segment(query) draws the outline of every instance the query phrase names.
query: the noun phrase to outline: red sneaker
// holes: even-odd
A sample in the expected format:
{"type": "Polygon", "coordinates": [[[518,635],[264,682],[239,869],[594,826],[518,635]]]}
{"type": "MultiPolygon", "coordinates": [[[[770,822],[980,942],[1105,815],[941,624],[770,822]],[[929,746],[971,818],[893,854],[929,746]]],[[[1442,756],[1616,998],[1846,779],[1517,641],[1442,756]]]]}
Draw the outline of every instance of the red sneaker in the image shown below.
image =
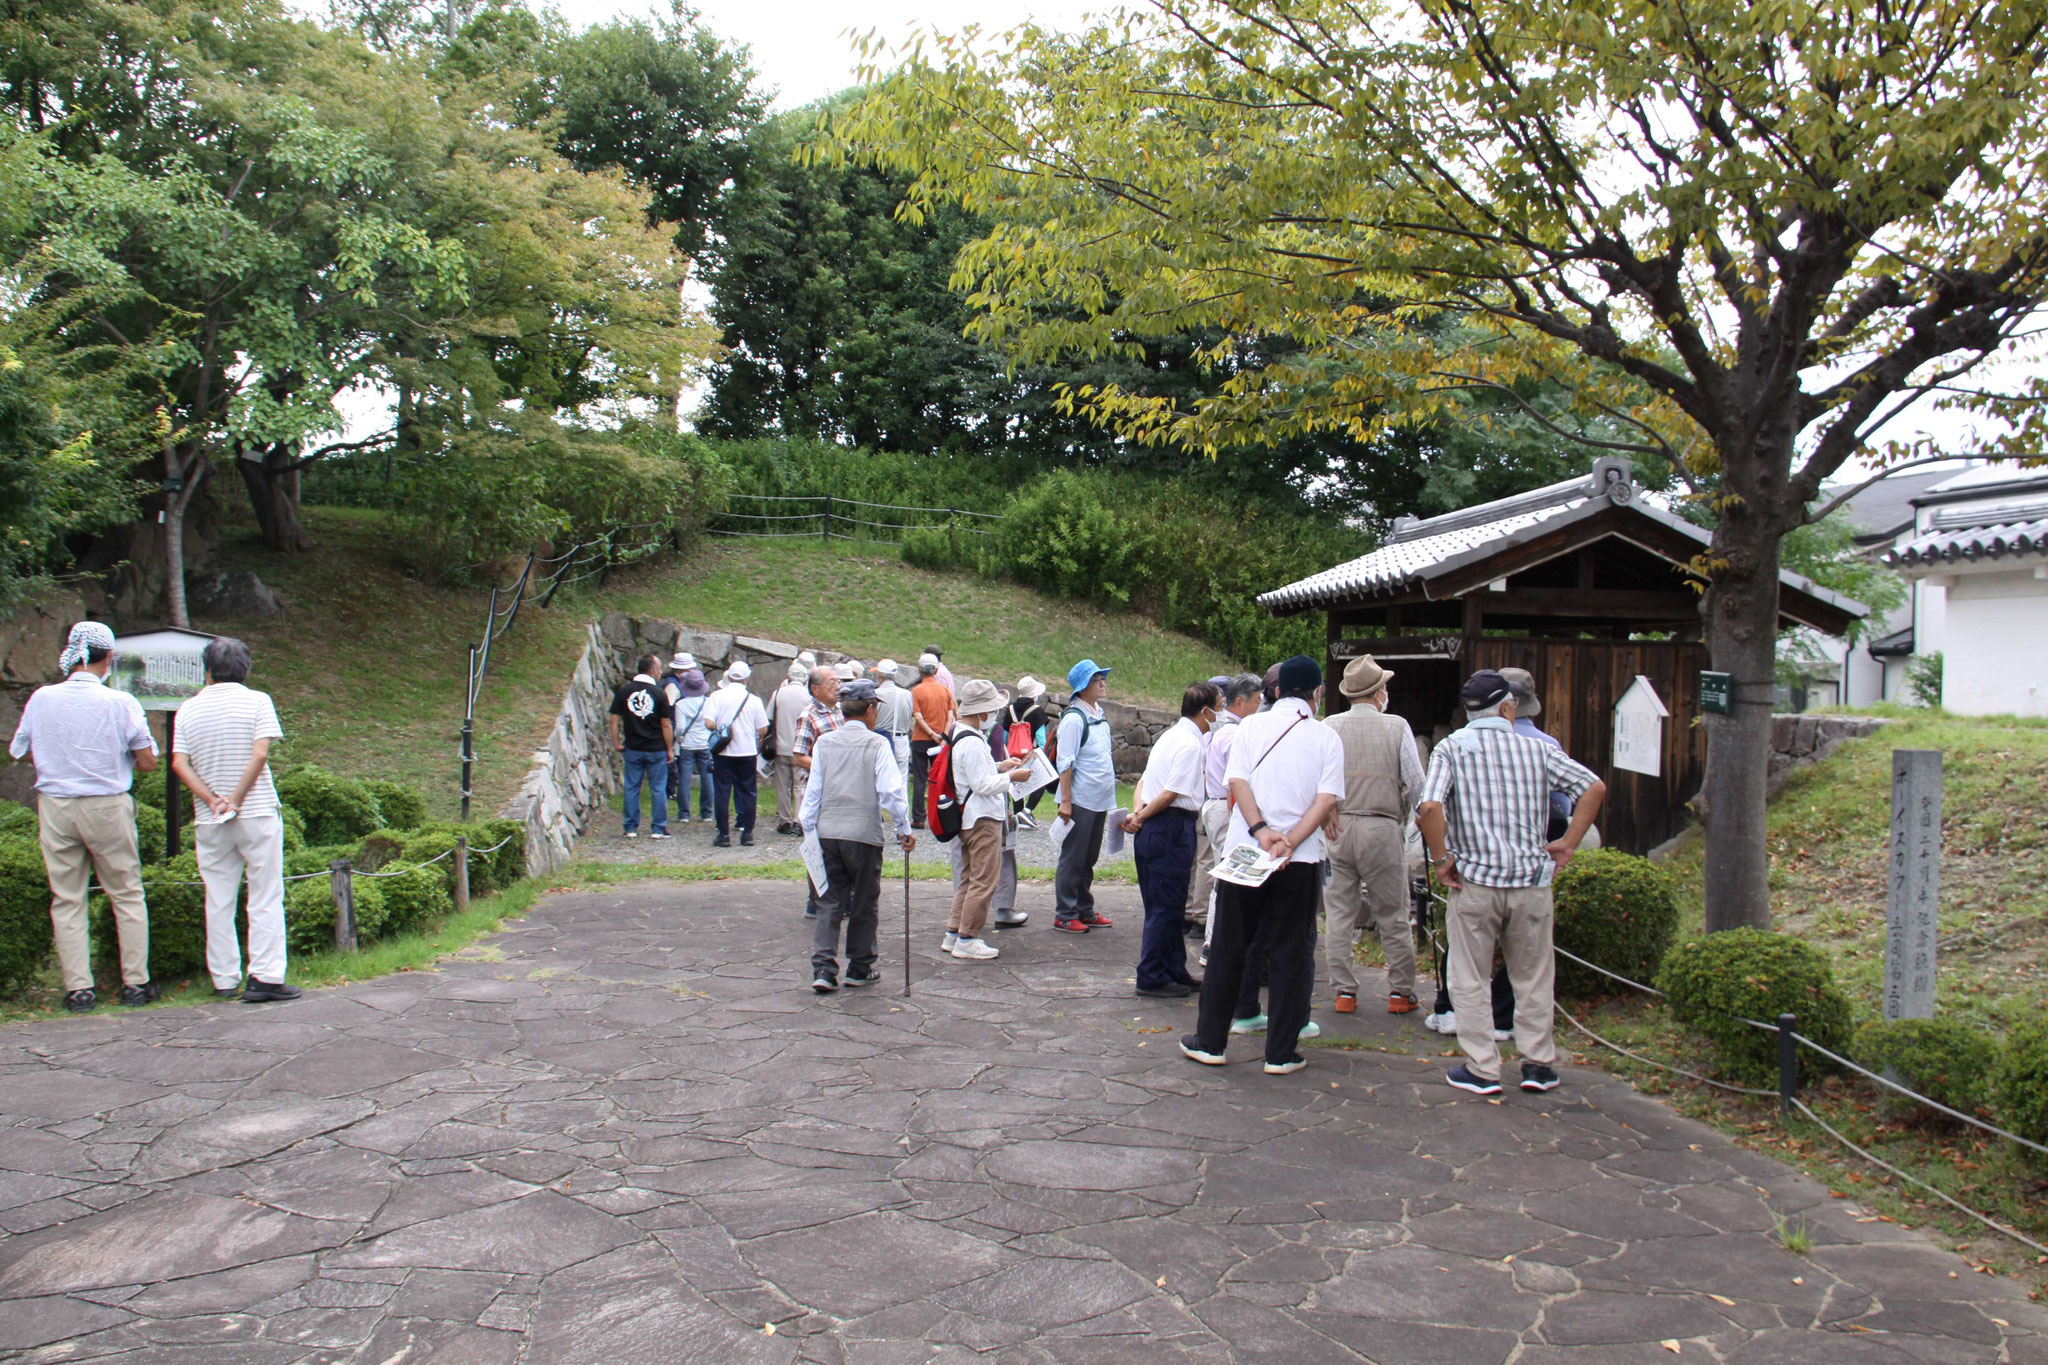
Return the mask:
{"type": "Polygon", "coordinates": [[[1054,930],[1085,934],[1089,928],[1089,924],[1078,919],[1055,919],[1053,926],[1054,930]]]}
{"type": "Polygon", "coordinates": [[[1394,993],[1389,996],[1388,1010],[1390,1014],[1403,1014],[1414,1011],[1419,1008],[1418,1002],[1414,997],[1398,993],[1394,993]]]}
{"type": "Polygon", "coordinates": [[[1113,921],[1095,912],[1091,912],[1079,917],[1079,922],[1090,928],[1101,928],[1105,929],[1113,927],[1113,921]]]}

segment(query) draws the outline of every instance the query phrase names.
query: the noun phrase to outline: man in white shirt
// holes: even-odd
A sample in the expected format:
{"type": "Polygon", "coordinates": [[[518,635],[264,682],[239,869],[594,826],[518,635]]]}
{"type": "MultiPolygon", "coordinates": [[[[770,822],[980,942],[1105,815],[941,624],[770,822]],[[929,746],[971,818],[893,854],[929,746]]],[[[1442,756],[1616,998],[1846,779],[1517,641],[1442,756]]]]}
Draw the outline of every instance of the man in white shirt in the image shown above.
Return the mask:
{"type": "Polygon", "coordinates": [[[34,758],[40,842],[52,895],[50,914],[69,1010],[81,1013],[97,1007],[88,933],[88,882],[94,868],[112,904],[120,952],[124,1005],[141,1006],[160,997],[148,969],[148,924],[131,790],[133,773],[155,771],[159,753],[137,699],[105,685],[114,657],[115,637],[104,623],[87,621],[74,624],[59,662],[67,680],[37,689],[26,705],[9,750],[14,759],[34,758]]]}
{"type": "Polygon", "coordinates": [[[1208,734],[1204,764],[1204,799],[1198,819],[1201,836],[1198,841],[1196,870],[1191,891],[1190,917],[1203,921],[1205,950],[1208,945],[1214,898],[1213,863],[1225,853],[1230,807],[1226,775],[1229,754],[1241,719],[1258,712],[1263,701],[1261,678],[1251,674],[1241,674],[1227,679],[1222,688],[1223,703],[1208,734]]]}
{"type": "Polygon", "coordinates": [[[744,661],[735,661],[726,671],[707,708],[704,722],[712,736],[717,832],[712,847],[730,847],[729,802],[732,820],[739,827],[741,846],[752,846],[756,814],[756,762],[769,725],[764,707],[746,686],[752,670],[744,661]],[[723,731],[728,735],[722,747],[715,738],[723,731]]]}
{"type": "Polygon", "coordinates": [[[827,884],[813,935],[813,990],[822,995],[836,990],[841,924],[845,924],[846,986],[855,988],[878,980],[876,972],[880,873],[884,848],[882,817],[885,810],[893,824],[896,843],[906,854],[915,847],[904,780],[890,745],[871,729],[878,705],[873,683],[853,679],[838,693],[843,725],[818,735],[810,753],[810,777],[800,814],[801,830],[818,835],[827,884]]]}
{"type": "Polygon", "coordinates": [[[901,686],[898,676],[899,666],[893,659],[883,659],[876,664],[870,675],[876,685],[878,707],[875,720],[875,731],[890,741],[896,761],[907,779],[909,769],[911,734],[913,722],[914,706],[909,690],[901,686]]]}
{"type": "Polygon", "coordinates": [[[1248,955],[1263,951],[1268,971],[1268,1026],[1265,1048],[1266,1074],[1291,1074],[1306,1065],[1296,1046],[1309,1017],[1314,971],[1313,956],[1324,846],[1322,828],[1345,794],[1342,745],[1335,733],[1313,719],[1322,686],[1321,668],[1306,656],[1294,656],[1278,666],[1278,697],[1270,709],[1240,722],[1226,775],[1234,802],[1226,848],[1254,840],[1268,856],[1285,860],[1256,888],[1222,881],[1196,1033],[1183,1037],[1182,1054],[1205,1065],[1221,1065],[1248,955]]]}
{"type": "Polygon", "coordinates": [[[195,849],[206,901],[207,963],[218,996],[233,996],[241,986],[242,956],[236,925],[237,900],[243,878],[247,879],[248,983],[240,998],[253,1003],[298,999],[299,990],[285,983],[284,864],[283,822],[268,760],[272,744],[284,737],[270,696],[244,686],[252,663],[245,643],[220,636],[205,647],[204,660],[209,685],[180,708],[172,759],[173,772],[193,791],[196,806],[195,849]]]}
{"type": "Polygon", "coordinates": [[[1134,797],[1137,808],[1121,822],[1124,831],[1135,836],[1133,850],[1145,916],[1136,975],[1136,994],[1149,997],[1182,998],[1201,985],[1187,970],[1184,932],[1185,906],[1196,848],[1196,821],[1203,794],[1206,737],[1222,702],[1216,686],[1206,681],[1190,685],[1184,693],[1180,719],[1154,743],[1134,797]]]}
{"type": "Polygon", "coordinates": [[[810,692],[811,670],[803,661],[794,661],[789,666],[786,679],[776,690],[766,711],[769,726],[774,730],[773,784],[777,805],[776,832],[786,834],[798,833],[797,814],[802,802],[806,770],[794,762],[797,725],[813,703],[810,692]]]}

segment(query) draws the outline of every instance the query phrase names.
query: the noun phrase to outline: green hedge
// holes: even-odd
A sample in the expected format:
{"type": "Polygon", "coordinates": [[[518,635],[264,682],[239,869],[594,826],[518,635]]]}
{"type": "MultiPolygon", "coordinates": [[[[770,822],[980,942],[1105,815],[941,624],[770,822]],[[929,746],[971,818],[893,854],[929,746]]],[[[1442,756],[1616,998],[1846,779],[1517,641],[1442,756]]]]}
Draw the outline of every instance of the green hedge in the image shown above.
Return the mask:
{"type": "Polygon", "coordinates": [[[24,834],[17,823],[0,835],[0,992],[17,990],[29,983],[52,951],[53,941],[48,884],[39,846],[32,829],[33,815],[30,811],[31,830],[24,834]]]}
{"type": "Polygon", "coordinates": [[[315,846],[354,842],[383,824],[378,800],[366,782],[341,776],[316,765],[306,765],[292,770],[275,779],[279,797],[303,817],[306,839],[315,846]]]}
{"type": "MultiPolygon", "coordinates": [[[[288,884],[285,899],[286,940],[289,953],[305,955],[334,949],[335,905],[330,881],[316,878],[288,884]]],[[[386,925],[387,909],[382,883],[359,877],[353,883],[356,927],[359,943],[376,939],[386,925]]]]}
{"type": "Polygon", "coordinates": [[[414,830],[426,822],[426,807],[423,797],[416,790],[397,783],[376,779],[369,779],[364,784],[377,802],[383,828],[395,830],[414,830]]]}
{"type": "MultiPolygon", "coordinates": [[[[1797,1032],[1839,1054],[1847,1051],[1851,1030],[1851,1008],[1834,980],[1831,962],[1822,951],[1789,936],[1744,927],[1677,944],[1666,957],[1657,981],[1676,1020],[1714,1043],[1729,1071],[1755,1082],[1768,1082],[1777,1075],[1777,1034],[1740,1021],[1744,1018],[1772,1025],[1784,1012],[1797,1015],[1797,1032]]],[[[1820,1059],[1802,1049],[1802,1067],[1815,1067],[1820,1059]]]]}
{"type": "MultiPolygon", "coordinates": [[[[1989,1103],[1998,1060],[1997,1048],[1988,1033],[1964,1021],[1948,1018],[1897,1020],[1866,1025],[1857,1035],[1854,1057],[1861,1065],[1889,1075],[1901,1085],[1966,1114],[1975,1114],[1989,1103]]],[[[1936,1112],[1878,1086],[1881,1104],[1893,1115],[1938,1127],[1954,1123],[1936,1112]]]]}
{"type": "MultiPolygon", "coordinates": [[[[1602,849],[1577,852],[1554,882],[1556,946],[1633,980],[1646,981],[1657,972],[1675,936],[1678,918],[1675,881],[1668,871],[1647,859],[1614,850],[1602,849]]],[[[1567,998],[1617,994],[1626,988],[1561,956],[1557,963],[1557,992],[1567,998]]]]}
{"type": "MultiPolygon", "coordinates": [[[[2048,1144],[2048,1011],[2042,1011],[2013,1030],[2005,1040],[2003,1057],[1997,1075],[1998,1114],[2011,1131],[2036,1143],[2048,1144]]],[[[2048,1158],[2021,1148],[2024,1159],[2037,1168],[2048,1168],[2048,1158]]]]}

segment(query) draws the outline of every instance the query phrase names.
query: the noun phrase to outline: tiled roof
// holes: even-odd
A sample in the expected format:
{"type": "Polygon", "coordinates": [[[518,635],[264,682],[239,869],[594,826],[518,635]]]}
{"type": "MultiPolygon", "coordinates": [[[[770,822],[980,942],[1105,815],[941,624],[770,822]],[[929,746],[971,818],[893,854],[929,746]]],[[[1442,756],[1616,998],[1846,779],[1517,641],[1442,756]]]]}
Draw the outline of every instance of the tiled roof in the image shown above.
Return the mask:
{"type": "Polygon", "coordinates": [[[1915,537],[1884,556],[1889,564],[1907,569],[1928,567],[1960,560],[1969,562],[2048,554],[2048,502],[1962,509],[1935,514],[1933,529],[1915,537]],[[1962,520],[1977,523],[1957,526],[1962,520]]]}

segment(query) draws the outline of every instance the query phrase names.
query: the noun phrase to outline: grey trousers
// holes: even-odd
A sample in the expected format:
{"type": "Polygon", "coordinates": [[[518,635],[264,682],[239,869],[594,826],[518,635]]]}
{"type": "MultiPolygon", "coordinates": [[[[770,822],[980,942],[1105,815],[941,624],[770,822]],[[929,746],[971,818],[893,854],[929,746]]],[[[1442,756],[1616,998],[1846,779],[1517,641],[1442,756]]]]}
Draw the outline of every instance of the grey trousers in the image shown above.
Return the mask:
{"type": "Polygon", "coordinates": [[[1326,890],[1326,960],[1333,988],[1355,994],[1359,988],[1353,954],[1357,933],[1368,927],[1376,931],[1386,960],[1389,991],[1414,997],[1416,990],[1416,951],[1410,915],[1403,825],[1393,818],[1367,815],[1343,815],[1340,837],[1328,846],[1331,879],[1326,890]]]}
{"type": "Polygon", "coordinates": [[[1073,828],[1062,843],[1058,859],[1055,889],[1055,918],[1061,922],[1095,913],[1092,889],[1094,864],[1099,856],[1106,828],[1107,811],[1090,810],[1075,804],[1072,808],[1073,828]]]}
{"type": "Polygon", "coordinates": [[[828,885],[815,923],[812,970],[836,981],[841,925],[845,924],[845,952],[849,968],[872,972],[877,959],[878,914],[883,846],[850,840],[822,839],[820,843],[828,885]]]}

